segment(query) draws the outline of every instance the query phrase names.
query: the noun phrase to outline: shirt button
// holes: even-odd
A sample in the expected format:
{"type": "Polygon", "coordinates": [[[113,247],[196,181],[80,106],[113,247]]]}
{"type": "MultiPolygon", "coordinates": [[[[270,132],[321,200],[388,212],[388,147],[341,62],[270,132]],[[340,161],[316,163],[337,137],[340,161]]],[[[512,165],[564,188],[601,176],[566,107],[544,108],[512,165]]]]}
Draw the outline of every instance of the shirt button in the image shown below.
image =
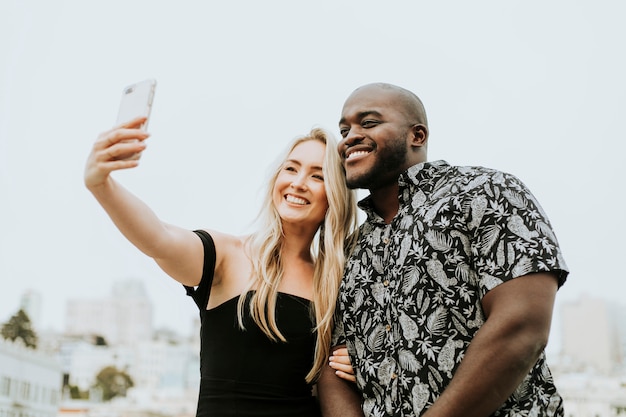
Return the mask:
{"type": "Polygon", "coordinates": [[[391,330],[391,325],[389,324],[388,323],[385,327],[385,328],[387,332],[391,330]]]}
{"type": "Polygon", "coordinates": [[[396,373],[392,373],[391,377],[392,379],[396,379],[397,378],[397,374],[396,373]]]}
{"type": "Polygon", "coordinates": [[[383,241],[384,244],[388,244],[389,242],[389,238],[384,238],[383,241]]]}
{"type": "Polygon", "coordinates": [[[389,281],[387,280],[386,280],[383,282],[384,286],[388,286],[389,285],[389,281]]]}

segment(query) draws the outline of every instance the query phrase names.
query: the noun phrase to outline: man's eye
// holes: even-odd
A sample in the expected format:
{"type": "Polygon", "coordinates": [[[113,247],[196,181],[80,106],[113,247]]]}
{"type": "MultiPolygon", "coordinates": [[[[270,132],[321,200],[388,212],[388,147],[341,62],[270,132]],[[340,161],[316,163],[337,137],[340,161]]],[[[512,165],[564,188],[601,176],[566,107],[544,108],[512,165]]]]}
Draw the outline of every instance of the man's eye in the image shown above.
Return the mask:
{"type": "Polygon", "coordinates": [[[376,126],[378,123],[378,121],[372,120],[365,120],[360,124],[365,128],[370,128],[376,126]]]}
{"type": "Polygon", "coordinates": [[[340,128],[339,133],[340,131],[340,135],[344,138],[346,137],[349,131],[349,129],[347,128],[340,128]]]}

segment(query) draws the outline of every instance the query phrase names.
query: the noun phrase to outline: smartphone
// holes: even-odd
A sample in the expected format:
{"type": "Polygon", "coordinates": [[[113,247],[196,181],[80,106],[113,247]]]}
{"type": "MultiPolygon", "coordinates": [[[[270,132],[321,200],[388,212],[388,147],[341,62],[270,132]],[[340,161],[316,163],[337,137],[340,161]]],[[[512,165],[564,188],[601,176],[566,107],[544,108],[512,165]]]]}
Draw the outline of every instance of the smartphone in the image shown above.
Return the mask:
{"type": "MultiPolygon", "coordinates": [[[[127,122],[137,117],[142,116],[149,118],[151,110],[156,87],[156,80],[152,79],[148,79],[127,86],[123,89],[116,125],[127,122]]],[[[146,130],[147,128],[148,120],[139,128],[146,130]]]]}

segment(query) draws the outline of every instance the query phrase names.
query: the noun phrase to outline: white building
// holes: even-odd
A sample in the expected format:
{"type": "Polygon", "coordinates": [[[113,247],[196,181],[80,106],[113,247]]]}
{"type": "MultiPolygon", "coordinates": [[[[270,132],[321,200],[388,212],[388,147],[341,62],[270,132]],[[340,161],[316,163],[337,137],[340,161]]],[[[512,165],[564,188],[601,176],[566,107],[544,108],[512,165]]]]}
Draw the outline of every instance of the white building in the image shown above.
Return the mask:
{"type": "Polygon", "coordinates": [[[60,396],[62,381],[62,374],[60,366],[56,358],[40,351],[26,347],[20,342],[12,342],[0,338],[0,417],[56,417],[60,396]]]}
{"type": "Polygon", "coordinates": [[[96,416],[119,417],[194,417],[199,387],[199,351],[193,340],[176,340],[171,337],[163,337],[130,345],[107,346],[94,344],[91,338],[72,338],[65,336],[59,342],[59,355],[63,371],[67,376],[68,384],[76,386],[82,391],[88,391],[93,385],[97,375],[104,367],[113,366],[127,373],[133,381],[134,385],[125,398],[114,398],[112,402],[102,403],[93,397],[86,401],[77,401],[65,396],[60,406],[59,417],[92,417],[96,416]]]}
{"type": "Polygon", "coordinates": [[[612,377],[589,373],[570,373],[556,376],[555,381],[564,401],[565,417],[617,417],[626,415],[626,377],[612,377]]]}
{"type": "Polygon", "coordinates": [[[60,345],[58,354],[63,373],[68,376],[67,383],[77,387],[82,391],[88,391],[95,382],[97,374],[106,367],[110,366],[114,366],[119,369],[124,370],[134,359],[128,354],[124,354],[124,349],[121,347],[115,349],[107,346],[99,346],[84,340],[76,339],[78,340],[65,339],[60,345]]]}
{"type": "Polygon", "coordinates": [[[563,397],[566,417],[609,417],[626,416],[626,373],[624,373],[624,360],[626,345],[626,307],[601,299],[583,295],[579,300],[562,303],[561,310],[562,351],[552,367],[557,388],[563,397]]]}
{"type": "Polygon", "coordinates": [[[63,373],[68,375],[68,384],[76,386],[82,391],[88,391],[95,381],[97,374],[106,367],[111,366],[123,371],[130,375],[136,388],[143,390],[186,390],[190,388],[195,389],[199,386],[199,353],[191,343],[182,341],[176,342],[169,340],[153,340],[137,343],[133,345],[99,346],[84,340],[75,340],[67,339],[60,343],[60,348],[58,353],[63,373]]]}
{"type": "Polygon", "coordinates": [[[128,368],[128,372],[134,379],[136,386],[154,389],[178,389],[197,388],[199,384],[199,355],[189,343],[174,343],[164,340],[156,340],[139,344],[134,349],[134,361],[128,368]]]}
{"type": "Polygon", "coordinates": [[[608,374],[619,369],[622,363],[622,356],[618,323],[615,313],[615,307],[605,300],[586,296],[576,301],[564,302],[561,309],[562,325],[562,355],[571,366],[570,371],[581,371],[588,370],[597,371],[604,374],[608,374]]]}
{"type": "Polygon", "coordinates": [[[128,345],[147,340],[152,337],[152,306],[141,281],[132,280],[117,283],[113,288],[111,295],[96,299],[77,299],[68,301],[66,307],[66,333],[70,335],[84,335],[95,334],[103,336],[109,345],[118,345],[123,344],[128,345]]]}
{"type": "Polygon", "coordinates": [[[42,299],[41,294],[37,291],[33,290],[29,290],[24,292],[21,298],[20,307],[28,316],[31,323],[33,329],[37,329],[40,327],[41,315],[42,299]]]}

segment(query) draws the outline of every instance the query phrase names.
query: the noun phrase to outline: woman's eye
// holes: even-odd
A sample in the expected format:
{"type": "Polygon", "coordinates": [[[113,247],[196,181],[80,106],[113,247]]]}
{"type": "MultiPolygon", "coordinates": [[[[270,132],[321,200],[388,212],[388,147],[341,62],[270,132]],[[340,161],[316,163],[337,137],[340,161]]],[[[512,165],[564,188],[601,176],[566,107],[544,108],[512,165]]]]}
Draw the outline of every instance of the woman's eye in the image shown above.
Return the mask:
{"type": "Polygon", "coordinates": [[[284,170],[287,171],[295,172],[297,170],[294,167],[290,166],[286,166],[285,165],[284,170]]]}
{"type": "Polygon", "coordinates": [[[324,181],[324,177],[321,175],[313,175],[313,178],[323,181],[324,181]]]}

